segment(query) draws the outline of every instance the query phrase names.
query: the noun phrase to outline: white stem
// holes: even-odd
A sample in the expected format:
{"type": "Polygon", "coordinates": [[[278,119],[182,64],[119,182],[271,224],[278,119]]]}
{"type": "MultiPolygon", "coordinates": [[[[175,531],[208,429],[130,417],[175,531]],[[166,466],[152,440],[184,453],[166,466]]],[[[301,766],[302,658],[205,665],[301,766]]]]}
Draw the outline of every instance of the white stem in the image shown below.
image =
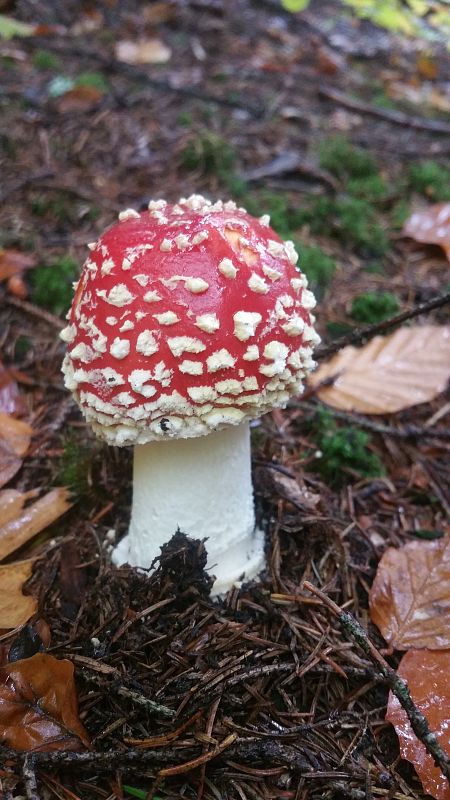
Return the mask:
{"type": "Polygon", "coordinates": [[[117,565],[126,562],[134,566],[149,567],[155,557],[160,555],[160,546],[169,541],[178,528],[192,538],[202,539],[207,537],[208,569],[216,578],[213,588],[214,595],[224,592],[243,576],[247,579],[254,578],[264,566],[263,535],[255,527],[251,471],[249,427],[247,423],[194,439],[183,439],[153,442],[135,447],[134,456],[133,503],[129,533],[114,550],[113,560],[117,565]]]}

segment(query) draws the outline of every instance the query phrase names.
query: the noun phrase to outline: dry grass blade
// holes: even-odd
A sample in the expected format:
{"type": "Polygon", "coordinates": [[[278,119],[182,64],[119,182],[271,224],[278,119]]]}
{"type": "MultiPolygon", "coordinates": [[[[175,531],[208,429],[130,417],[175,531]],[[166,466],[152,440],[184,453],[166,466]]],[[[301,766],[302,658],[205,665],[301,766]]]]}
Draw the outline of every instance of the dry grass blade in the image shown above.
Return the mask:
{"type": "Polygon", "coordinates": [[[363,348],[346,347],[328,362],[322,365],[310,378],[310,384],[317,386],[324,381],[337,376],[333,385],[319,390],[318,395],[323,402],[337,409],[372,414],[394,413],[406,408],[429,401],[446,388],[450,375],[450,328],[446,326],[434,326],[428,325],[401,328],[388,337],[376,336],[363,348]]]}
{"type": "Polygon", "coordinates": [[[32,563],[28,561],[0,566],[0,629],[12,629],[26,623],[35,612],[37,608],[37,601],[32,597],[21,594],[23,585],[31,575],[32,569],[32,563]]]}
{"type": "Polygon", "coordinates": [[[57,519],[72,506],[68,501],[69,493],[66,488],[61,487],[52,490],[22,512],[19,517],[11,520],[0,528],[0,560],[4,559],[57,519]]]}

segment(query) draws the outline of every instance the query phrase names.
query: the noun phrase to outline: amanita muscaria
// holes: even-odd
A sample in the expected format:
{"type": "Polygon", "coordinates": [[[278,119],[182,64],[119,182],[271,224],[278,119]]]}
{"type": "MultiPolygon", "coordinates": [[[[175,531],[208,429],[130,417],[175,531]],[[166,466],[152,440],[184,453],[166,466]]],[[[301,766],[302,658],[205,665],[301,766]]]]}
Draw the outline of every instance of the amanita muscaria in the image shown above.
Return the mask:
{"type": "Polygon", "coordinates": [[[256,220],[233,202],[211,202],[196,194],[173,205],[163,200],[151,201],[147,212],[126,211],[90,248],[68,317],[69,323],[61,335],[69,347],[63,365],[66,383],[96,434],[111,445],[134,445],[133,503],[129,533],[114,550],[113,560],[147,568],[178,528],[196,538],[207,537],[208,565],[215,576],[214,592],[226,591],[239,577],[253,578],[264,567],[263,536],[255,527],[250,458],[249,422],[276,407],[284,407],[290,396],[301,393],[304,376],[313,368],[312,351],[319,338],[314,329],[311,310],[316,303],[305,278],[295,267],[298,257],[292,242],[283,242],[270,227],[267,215],[256,220]]]}

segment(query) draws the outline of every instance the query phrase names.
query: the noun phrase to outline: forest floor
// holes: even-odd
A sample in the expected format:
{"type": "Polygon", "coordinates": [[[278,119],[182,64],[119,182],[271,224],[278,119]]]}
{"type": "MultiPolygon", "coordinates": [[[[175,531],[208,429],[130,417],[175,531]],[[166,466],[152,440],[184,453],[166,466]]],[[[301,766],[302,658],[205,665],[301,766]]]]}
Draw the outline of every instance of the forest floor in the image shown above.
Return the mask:
{"type": "MultiPolygon", "coordinates": [[[[153,576],[110,565],[111,544],[127,531],[131,493],[131,452],[96,442],[64,386],[60,369],[65,346],[57,338],[87,246],[125,208],[145,209],[150,198],[202,195],[235,199],[252,213],[271,213],[274,229],[298,242],[303,267],[318,297],[317,322],[323,342],[449,291],[450,267],[442,251],[402,237],[402,224],[412,210],[449,199],[450,59],[440,47],[395,36],[347,14],[336,2],[316,2],[301,16],[281,11],[276,2],[231,1],[55,3],[17,1],[8,12],[16,19],[41,26],[35,35],[0,42],[1,172],[0,247],[32,257],[21,284],[0,282],[0,344],[2,365],[21,387],[23,416],[34,430],[31,450],[8,487],[23,491],[70,486],[72,509],[13,557],[36,558],[28,590],[39,598],[39,613],[29,626],[0,637],[1,657],[27,657],[40,648],[74,664],[80,716],[92,742],[92,751],[42,753],[31,766],[5,746],[0,749],[0,778],[5,797],[114,798],[194,798],[201,800],[420,798],[425,795],[411,765],[399,757],[397,736],[385,716],[389,688],[372,661],[345,634],[322,601],[302,587],[307,579],[357,618],[380,651],[387,646],[368,615],[368,593],[382,552],[424,536],[448,534],[449,490],[448,440],[427,436],[427,422],[444,414],[448,396],[386,416],[336,419],[309,390],[307,401],[264,417],[253,429],[254,482],[258,516],[266,532],[268,566],[260,581],[235,588],[224,599],[211,599],[201,548],[176,540],[153,576]],[[118,42],[140,39],[162,52],[160,64],[129,64],[119,60],[118,42]],[[333,453],[319,455],[330,437],[336,445],[333,453]],[[129,741],[150,738],[145,749],[129,741]],[[376,293],[375,312],[367,293],[376,293]]],[[[442,308],[418,320],[442,323],[449,317],[442,308]]],[[[395,669],[401,656],[394,650],[387,659],[395,669]]]]}

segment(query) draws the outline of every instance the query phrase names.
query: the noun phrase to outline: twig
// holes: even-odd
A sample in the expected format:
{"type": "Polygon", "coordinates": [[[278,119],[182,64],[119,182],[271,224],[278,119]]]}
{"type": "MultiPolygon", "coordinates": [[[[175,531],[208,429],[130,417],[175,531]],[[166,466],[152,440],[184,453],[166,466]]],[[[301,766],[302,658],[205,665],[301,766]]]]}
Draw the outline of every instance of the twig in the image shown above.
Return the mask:
{"type": "Polygon", "coordinates": [[[438,120],[430,120],[422,117],[410,116],[400,111],[393,110],[375,106],[350,98],[341,92],[330,88],[323,87],[319,89],[318,95],[322,97],[337,103],[347,108],[372,116],[377,117],[394,124],[409,127],[418,130],[424,130],[438,134],[442,134],[446,135],[450,134],[450,125],[438,120]]]}
{"type": "Polygon", "coordinates": [[[429,301],[414,307],[414,308],[396,315],[379,323],[361,329],[357,329],[338,339],[329,345],[321,347],[315,352],[315,360],[323,360],[346,346],[361,344],[365,339],[369,339],[376,335],[385,331],[407,320],[411,319],[438,308],[442,307],[450,302],[450,292],[433,298],[429,301]]]}
{"type": "Polygon", "coordinates": [[[56,316],[45,310],[38,307],[33,304],[10,295],[6,295],[5,298],[6,303],[15,307],[26,313],[36,317],[46,322],[53,327],[61,330],[64,326],[64,322],[56,316]]]}
{"type": "Polygon", "coordinates": [[[136,83],[140,83],[160,91],[169,92],[208,103],[213,103],[224,107],[244,109],[254,117],[261,117],[265,110],[262,104],[255,105],[254,103],[234,100],[226,97],[219,96],[191,87],[174,85],[168,80],[153,78],[147,73],[130,64],[118,60],[111,56],[104,56],[98,52],[77,47],[64,40],[60,43],[54,39],[36,36],[28,40],[27,44],[32,47],[40,47],[44,45],[52,51],[93,61],[99,64],[106,70],[113,73],[117,73],[122,77],[128,77],[136,83]]]}
{"type": "MultiPolygon", "coordinates": [[[[367,430],[383,435],[387,435],[402,439],[432,438],[437,439],[450,440],[450,430],[447,428],[429,428],[412,425],[408,425],[401,427],[396,427],[380,423],[358,414],[354,413],[346,412],[326,406],[328,412],[334,417],[348,423],[367,430]]],[[[324,404],[305,401],[297,400],[290,401],[289,407],[294,408],[303,409],[307,411],[317,411],[324,404]]],[[[267,465],[274,468],[274,464],[267,465]]]]}
{"type": "Polygon", "coordinates": [[[35,770],[31,755],[27,754],[23,759],[22,766],[22,772],[27,800],[40,800],[40,796],[38,790],[35,770]]]}
{"type": "Polygon", "coordinates": [[[344,632],[354,640],[361,648],[378,666],[392,692],[396,696],[407,715],[413,730],[417,737],[424,745],[436,764],[450,783],[450,758],[444,751],[438,741],[436,736],[430,729],[426,718],[413,702],[407,685],[388,664],[375,647],[358,621],[349,613],[345,612],[324,593],[308,581],[304,581],[303,587],[320,598],[338,619],[344,632]]]}
{"type": "Polygon", "coordinates": [[[132,702],[145,707],[148,711],[171,718],[175,716],[175,711],[150,699],[135,691],[124,686],[117,687],[117,694],[122,696],[128,699],[132,702]]]}

